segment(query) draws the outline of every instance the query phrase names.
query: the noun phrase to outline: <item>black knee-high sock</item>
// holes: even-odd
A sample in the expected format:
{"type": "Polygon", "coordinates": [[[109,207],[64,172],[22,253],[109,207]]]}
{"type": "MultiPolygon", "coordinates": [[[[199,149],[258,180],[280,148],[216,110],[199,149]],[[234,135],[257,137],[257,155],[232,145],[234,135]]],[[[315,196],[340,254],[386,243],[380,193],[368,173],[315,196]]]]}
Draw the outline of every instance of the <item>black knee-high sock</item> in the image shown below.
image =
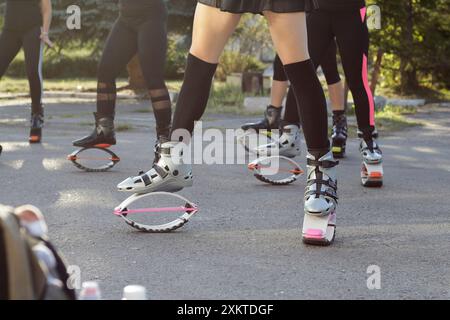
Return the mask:
{"type": "Polygon", "coordinates": [[[199,120],[203,114],[206,108],[211,88],[213,77],[217,68],[217,64],[208,63],[198,58],[191,54],[189,54],[183,83],[177,104],[173,121],[172,131],[179,129],[185,129],[192,133],[194,126],[194,122],[199,120]]]}
{"type": "Polygon", "coordinates": [[[288,93],[286,101],[286,104],[284,118],[284,123],[291,124],[296,124],[300,125],[301,121],[300,120],[299,110],[297,107],[297,102],[294,91],[292,87],[290,87],[288,93]]]}
{"type": "Polygon", "coordinates": [[[322,87],[318,78],[312,60],[285,65],[285,71],[291,83],[292,89],[297,100],[297,105],[301,119],[302,119],[303,129],[308,150],[313,151],[318,151],[325,154],[329,150],[328,127],[328,119],[326,99],[322,87]]]}

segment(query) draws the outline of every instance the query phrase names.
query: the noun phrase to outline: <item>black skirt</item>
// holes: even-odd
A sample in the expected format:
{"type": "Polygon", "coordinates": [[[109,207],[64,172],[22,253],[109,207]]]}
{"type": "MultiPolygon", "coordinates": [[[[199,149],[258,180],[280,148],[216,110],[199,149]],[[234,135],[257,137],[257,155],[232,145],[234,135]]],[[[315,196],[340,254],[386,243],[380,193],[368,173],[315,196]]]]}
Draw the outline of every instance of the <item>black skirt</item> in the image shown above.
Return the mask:
{"type": "Polygon", "coordinates": [[[198,0],[198,2],[210,6],[219,8],[223,11],[234,13],[253,13],[257,14],[266,11],[270,11],[278,13],[299,12],[309,11],[316,8],[317,0],[198,0]]]}

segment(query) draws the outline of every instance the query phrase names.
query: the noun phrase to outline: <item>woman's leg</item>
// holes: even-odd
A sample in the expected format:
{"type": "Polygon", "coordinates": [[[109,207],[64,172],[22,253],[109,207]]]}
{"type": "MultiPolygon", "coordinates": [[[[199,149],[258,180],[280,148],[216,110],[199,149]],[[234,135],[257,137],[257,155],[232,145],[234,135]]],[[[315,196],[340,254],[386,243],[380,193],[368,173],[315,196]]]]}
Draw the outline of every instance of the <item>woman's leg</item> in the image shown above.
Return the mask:
{"type": "Polygon", "coordinates": [[[26,68],[30,89],[30,93],[32,101],[32,114],[43,114],[42,102],[43,84],[42,70],[43,56],[43,44],[40,38],[40,28],[36,27],[25,34],[23,38],[23,45],[25,56],[26,68]]]}
{"type": "Polygon", "coordinates": [[[42,105],[43,85],[42,67],[43,53],[43,47],[44,45],[40,38],[40,27],[35,27],[23,35],[23,45],[25,56],[26,70],[29,83],[31,99],[32,101],[31,107],[30,130],[29,143],[40,143],[42,135],[42,130],[44,123],[44,110],[42,105]]]}
{"type": "Polygon", "coordinates": [[[210,92],[213,77],[215,73],[220,56],[229,38],[234,31],[240,19],[240,15],[223,12],[216,8],[211,7],[198,3],[194,20],[193,35],[193,39],[186,67],[184,80],[178,101],[173,122],[173,131],[179,129],[185,129],[192,133],[195,121],[199,120],[203,114],[206,108],[210,92]]]}
{"type": "Polygon", "coordinates": [[[107,144],[112,145],[116,144],[114,123],[116,100],[116,78],[137,51],[137,34],[119,22],[116,22],[107,40],[98,69],[97,100],[97,112],[93,114],[95,117],[96,127],[93,132],[89,135],[73,142],[73,145],[79,147],[91,147],[100,144],[107,144]]]}
{"type": "Polygon", "coordinates": [[[288,82],[286,81],[281,81],[273,80],[271,91],[271,105],[277,108],[282,108],[284,98],[285,98],[287,90],[289,86],[288,82]]]}
{"type": "Polygon", "coordinates": [[[135,54],[137,51],[137,34],[119,21],[117,21],[114,25],[108,37],[98,68],[97,106],[97,113],[106,116],[114,116],[115,112],[116,98],[116,78],[135,54]]]}
{"type": "Polygon", "coordinates": [[[278,55],[276,55],[273,65],[274,72],[272,88],[271,93],[271,104],[272,106],[281,108],[289,85],[287,77],[285,73],[284,67],[278,55]]]}
{"type": "Polygon", "coordinates": [[[295,96],[292,95],[288,96],[287,103],[290,103],[291,108],[285,110],[284,118],[282,122],[281,115],[282,106],[289,84],[288,79],[282,62],[277,54],[273,64],[274,73],[271,98],[272,100],[273,106],[269,106],[265,114],[265,119],[260,124],[270,123],[271,118],[267,116],[274,112],[277,116],[277,129],[280,129],[280,136],[277,141],[269,144],[259,146],[255,152],[261,156],[270,156],[275,154],[282,156],[291,157],[289,158],[295,157],[301,154],[301,141],[300,128],[299,113],[295,96]]]}
{"type": "Polygon", "coordinates": [[[361,174],[363,185],[369,187],[380,187],[383,183],[383,171],[382,166],[383,156],[380,148],[376,140],[378,134],[375,127],[375,113],[374,100],[368,79],[368,62],[369,40],[369,33],[366,22],[366,12],[364,7],[360,10],[355,10],[342,13],[334,19],[333,29],[335,33],[339,48],[346,77],[355,102],[355,108],[358,125],[360,141],[360,151],[364,165],[361,174]]]}
{"type": "Polygon", "coordinates": [[[337,165],[330,150],[330,146],[328,138],[328,118],[326,102],[322,87],[318,79],[314,65],[309,56],[305,13],[279,14],[268,12],[264,14],[268,19],[273,41],[283,63],[297,101],[297,105],[301,116],[304,134],[308,150],[307,159],[307,185],[305,191],[305,202],[304,206],[305,216],[303,227],[303,240],[308,243],[317,244],[331,244],[334,238],[335,222],[335,212],[337,204],[337,183],[335,166],[337,165]]]}
{"type": "MultiPolygon", "coordinates": [[[[343,83],[341,80],[338,69],[337,60],[337,50],[336,43],[333,39],[330,43],[329,47],[324,54],[320,62],[321,67],[325,76],[328,86],[329,97],[331,102],[331,106],[333,111],[332,147],[333,154],[335,158],[343,158],[346,151],[346,145],[348,134],[347,118],[345,114],[344,91],[343,83]]],[[[323,19],[331,21],[325,14],[323,19]]],[[[309,39],[313,42],[314,42],[314,39],[309,39]]],[[[307,25],[313,25],[311,23],[307,25]]],[[[321,36],[318,33],[317,36],[321,36]]]]}
{"type": "Polygon", "coordinates": [[[167,40],[166,19],[162,15],[160,20],[151,20],[142,25],[139,30],[138,41],[138,52],[142,71],[148,87],[156,122],[156,128],[158,140],[168,140],[170,137],[170,129],[172,114],[170,96],[164,80],[164,73],[166,60],[167,46],[167,40]]]}
{"type": "MultiPolygon", "coordinates": [[[[268,130],[279,129],[281,125],[281,118],[283,103],[289,84],[284,69],[283,65],[278,55],[276,55],[273,64],[273,72],[274,70],[273,81],[271,91],[271,102],[269,106],[267,106],[263,119],[257,122],[247,123],[240,127],[244,130],[253,130],[257,131],[262,130],[268,130]]],[[[297,114],[297,110],[295,107],[295,111],[297,114]]]]}
{"type": "Polygon", "coordinates": [[[22,43],[20,35],[16,33],[9,31],[3,31],[0,35],[0,79],[2,78],[6,71],[8,67],[20,50],[22,43]]]}
{"type": "MultiPolygon", "coordinates": [[[[342,83],[338,68],[337,59],[337,47],[335,41],[331,41],[329,47],[326,51],[324,55],[319,63],[325,76],[328,87],[329,96],[333,112],[345,112],[344,92],[343,81],[342,83]]],[[[311,41],[315,41],[312,38],[311,41]]]]}
{"type": "Polygon", "coordinates": [[[374,102],[373,96],[368,81],[368,64],[369,34],[365,20],[365,16],[360,13],[358,9],[353,11],[340,14],[333,26],[339,48],[346,78],[355,101],[355,107],[359,130],[370,136],[375,129],[374,102]]]}
{"type": "MultiPolygon", "coordinates": [[[[315,68],[317,69],[325,57],[329,52],[334,37],[331,30],[331,23],[329,20],[329,14],[325,12],[315,12],[308,15],[306,19],[308,34],[308,49],[315,68]]],[[[291,87],[288,94],[286,105],[285,120],[286,122],[295,123],[299,121],[298,112],[295,112],[297,109],[297,100],[296,100],[293,88],[291,87]]],[[[298,106],[300,109],[303,106],[298,106]]]]}
{"type": "Polygon", "coordinates": [[[146,193],[157,191],[175,192],[192,185],[192,171],[191,166],[183,161],[183,148],[190,139],[185,133],[192,133],[195,121],[200,119],[207,105],[213,77],[221,54],[230,36],[239,22],[240,15],[225,13],[216,8],[211,7],[198,3],[195,15],[193,34],[193,41],[187,62],[184,80],[174,116],[171,141],[162,144],[158,147],[155,161],[152,168],[147,172],[136,177],[131,177],[118,184],[118,191],[146,193]]]}
{"type": "Polygon", "coordinates": [[[328,85],[328,90],[333,112],[345,112],[345,98],[343,81],[341,79],[339,82],[331,84],[328,85]]]}
{"type": "Polygon", "coordinates": [[[314,66],[310,58],[308,50],[308,40],[306,24],[306,17],[304,13],[291,13],[279,14],[271,12],[265,12],[269,25],[275,47],[284,65],[287,76],[291,82],[291,86],[296,98],[300,116],[302,118],[304,134],[309,151],[316,151],[320,154],[324,155],[329,151],[328,130],[328,118],[325,97],[320,83],[317,77],[314,66]]]}
{"type": "MultiPolygon", "coordinates": [[[[339,89],[342,85],[338,71],[336,58],[337,50],[335,41],[330,41],[332,38],[330,23],[326,22],[319,25],[313,25],[315,19],[308,18],[308,24],[315,33],[308,37],[311,55],[315,66],[321,65],[329,85],[329,91],[330,99],[332,103],[333,109],[340,110],[344,110],[344,91],[339,89]],[[328,50],[324,50],[328,44],[328,50]]],[[[273,107],[281,106],[286,95],[286,91],[288,87],[288,82],[283,65],[277,54],[273,64],[274,74],[271,97],[273,107]]],[[[299,113],[297,106],[297,102],[293,90],[289,90],[287,97],[284,118],[284,122],[290,124],[300,124],[299,113]]]]}

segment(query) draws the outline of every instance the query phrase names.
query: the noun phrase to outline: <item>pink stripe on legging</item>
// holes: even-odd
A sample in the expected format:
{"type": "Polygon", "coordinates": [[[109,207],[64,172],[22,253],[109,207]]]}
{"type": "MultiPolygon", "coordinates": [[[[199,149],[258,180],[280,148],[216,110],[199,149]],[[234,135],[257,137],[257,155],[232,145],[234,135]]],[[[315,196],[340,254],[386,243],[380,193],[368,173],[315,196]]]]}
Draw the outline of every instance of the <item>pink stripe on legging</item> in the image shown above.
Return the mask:
{"type": "Polygon", "coordinates": [[[369,100],[370,116],[370,124],[371,126],[375,126],[375,111],[374,100],[372,92],[369,84],[368,75],[368,60],[366,55],[364,53],[363,57],[362,76],[364,84],[365,89],[369,100]]]}
{"type": "MultiPolygon", "coordinates": [[[[371,126],[375,126],[375,110],[373,94],[370,87],[368,77],[368,59],[366,55],[364,53],[363,57],[362,76],[364,84],[365,89],[369,100],[370,116],[370,124],[371,126]]],[[[365,23],[367,12],[367,8],[363,7],[360,11],[362,22],[363,23],[365,23]]]]}
{"type": "Polygon", "coordinates": [[[360,13],[361,13],[361,17],[363,24],[365,21],[365,20],[367,12],[367,8],[366,7],[362,7],[364,8],[361,8],[360,13]]]}

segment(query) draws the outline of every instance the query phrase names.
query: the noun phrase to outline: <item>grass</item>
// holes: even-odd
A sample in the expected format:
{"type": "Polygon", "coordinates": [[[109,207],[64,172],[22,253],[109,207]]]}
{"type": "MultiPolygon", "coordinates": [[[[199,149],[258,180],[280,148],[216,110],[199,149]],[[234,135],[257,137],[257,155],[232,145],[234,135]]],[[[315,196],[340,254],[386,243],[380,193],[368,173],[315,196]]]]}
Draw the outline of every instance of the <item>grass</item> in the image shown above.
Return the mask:
{"type": "Polygon", "coordinates": [[[76,115],[74,114],[64,114],[60,116],[62,119],[71,119],[79,116],[76,115]]]}
{"type": "Polygon", "coordinates": [[[78,123],[81,126],[89,127],[93,127],[94,125],[95,124],[91,121],[82,121],[78,123]]]}
{"type": "MultiPolygon", "coordinates": [[[[216,113],[242,115],[261,115],[258,113],[250,113],[244,109],[244,101],[246,94],[242,93],[239,87],[229,85],[222,82],[215,82],[211,92],[207,110],[207,113],[212,114],[216,113]]],[[[398,131],[410,127],[422,125],[422,124],[407,117],[418,111],[415,107],[411,107],[388,105],[382,110],[376,112],[377,124],[378,130],[389,131],[398,131]]],[[[82,78],[78,79],[52,79],[46,80],[45,84],[46,90],[59,91],[76,91],[91,92],[96,90],[97,83],[96,79],[90,78],[82,78]]],[[[28,92],[28,83],[26,79],[4,78],[2,82],[3,91],[13,93],[28,92]]],[[[168,90],[179,91],[183,81],[168,81],[168,90]]],[[[129,131],[134,128],[128,124],[122,124],[117,127],[117,131],[129,131]]],[[[127,85],[127,79],[119,79],[117,85],[119,88],[127,85]]],[[[134,111],[137,113],[151,113],[150,108],[144,108],[134,111]]],[[[68,114],[61,117],[66,118],[72,118],[76,116],[68,114]]],[[[83,126],[91,126],[94,124],[90,123],[79,123],[83,126]]],[[[349,110],[350,115],[354,115],[354,110],[349,110]]],[[[448,91],[442,94],[448,97],[448,91]]],[[[357,130],[349,130],[351,132],[357,130]]]]}
{"type": "Polygon", "coordinates": [[[423,84],[413,93],[415,94],[405,95],[399,96],[397,93],[399,89],[394,87],[388,87],[388,88],[380,86],[378,90],[377,89],[377,94],[394,98],[411,99],[425,99],[430,102],[444,102],[450,100],[450,90],[442,88],[441,89],[437,89],[432,86],[428,84],[423,84]]]}
{"type": "Polygon", "coordinates": [[[245,94],[241,92],[240,88],[225,83],[217,82],[213,86],[210,96],[207,109],[209,113],[226,113],[241,114],[244,110],[244,104],[245,94]]]}
{"type": "Polygon", "coordinates": [[[133,126],[129,124],[120,124],[116,126],[116,131],[118,132],[122,132],[131,131],[133,128],[133,126]]]}
{"type": "Polygon", "coordinates": [[[410,119],[406,116],[415,114],[417,111],[417,109],[413,107],[393,106],[387,105],[383,110],[376,113],[377,125],[378,129],[384,131],[399,131],[411,127],[424,125],[421,122],[410,119]]]}
{"type": "MultiPolygon", "coordinates": [[[[408,118],[409,115],[413,115],[417,112],[417,108],[413,107],[403,106],[387,105],[384,109],[376,112],[376,122],[378,130],[384,132],[391,132],[400,131],[409,128],[424,125],[420,121],[416,121],[408,118]]],[[[357,128],[356,124],[349,124],[349,134],[352,138],[356,137],[357,128]]]]}
{"type": "MultiPolygon", "coordinates": [[[[45,79],[44,86],[46,91],[70,91],[87,92],[91,92],[96,91],[97,83],[96,79],[90,78],[78,78],[76,79],[45,79]]],[[[15,78],[5,77],[2,81],[2,91],[10,93],[23,93],[29,91],[27,79],[19,79],[15,78]]],[[[125,78],[118,81],[118,87],[120,84],[125,85],[126,83],[125,78]]]]}
{"type": "MultiPolygon", "coordinates": [[[[72,79],[45,79],[44,86],[46,91],[65,91],[88,92],[96,92],[97,84],[97,80],[94,78],[76,78],[72,79]]],[[[2,92],[11,93],[27,93],[29,90],[28,80],[24,78],[17,78],[5,77],[1,79],[2,85],[2,92]]],[[[181,87],[182,81],[168,81],[167,84],[169,90],[177,91],[181,87]]],[[[117,79],[117,88],[128,86],[128,80],[124,78],[117,79]]]]}

